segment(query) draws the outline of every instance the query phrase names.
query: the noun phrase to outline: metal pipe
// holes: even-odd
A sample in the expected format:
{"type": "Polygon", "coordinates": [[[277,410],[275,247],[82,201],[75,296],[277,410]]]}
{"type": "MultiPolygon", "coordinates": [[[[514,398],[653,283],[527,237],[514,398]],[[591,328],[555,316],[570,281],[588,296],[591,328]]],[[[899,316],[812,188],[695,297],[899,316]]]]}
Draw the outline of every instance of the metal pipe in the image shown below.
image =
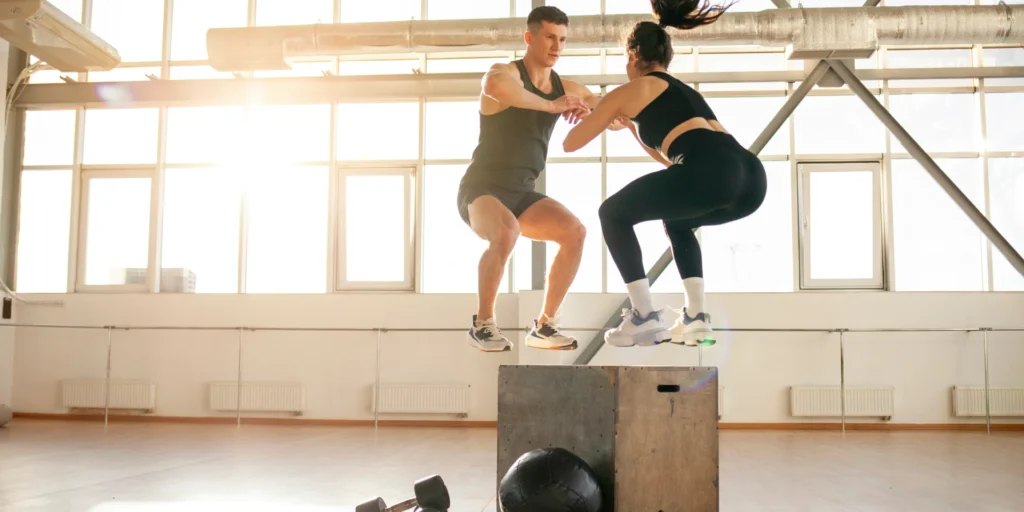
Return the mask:
{"type": "Polygon", "coordinates": [[[985,388],[986,427],[987,433],[991,434],[990,392],[989,369],[988,329],[983,329],[984,364],[985,388]]]}
{"type": "MultiPolygon", "coordinates": [[[[784,47],[792,45],[793,51],[826,55],[838,50],[851,57],[871,54],[883,45],[1001,44],[1024,43],[1024,31],[1016,21],[1024,16],[1024,6],[997,5],[993,6],[924,6],[770,9],[757,12],[728,12],[714,23],[691,30],[669,29],[673,42],[679,46],[721,46],[742,45],[784,47]]],[[[468,52],[522,50],[526,24],[522,17],[467,20],[418,20],[387,22],[227,28],[212,28],[207,33],[207,49],[211,67],[221,71],[239,71],[259,69],[288,69],[290,59],[356,54],[468,52]]],[[[585,48],[621,48],[623,38],[637,22],[655,20],[651,14],[571,16],[568,35],[570,44],[585,48]]]]}
{"type": "Polygon", "coordinates": [[[241,427],[241,416],[242,372],[242,350],[244,329],[238,328],[238,338],[237,351],[238,355],[237,360],[236,409],[236,427],[241,427]]]}
{"type": "Polygon", "coordinates": [[[112,353],[112,328],[108,326],[107,329],[107,339],[108,343],[107,350],[105,386],[104,426],[109,425],[109,412],[110,390],[111,365],[112,353]]]}
{"type": "Polygon", "coordinates": [[[858,97],[868,106],[910,153],[1000,251],[1019,273],[1024,277],[1024,259],[985,216],[956,185],[928,154],[870,92],[845,64],[837,60],[829,60],[830,65],[858,97]]]}
{"type": "Polygon", "coordinates": [[[380,391],[381,355],[381,337],[384,329],[377,329],[376,348],[375,384],[374,391],[374,427],[377,431],[380,405],[380,391]]]}
{"type": "Polygon", "coordinates": [[[842,424],[842,432],[846,433],[845,394],[845,364],[844,341],[844,337],[845,329],[839,329],[840,345],[840,395],[842,424]]]}

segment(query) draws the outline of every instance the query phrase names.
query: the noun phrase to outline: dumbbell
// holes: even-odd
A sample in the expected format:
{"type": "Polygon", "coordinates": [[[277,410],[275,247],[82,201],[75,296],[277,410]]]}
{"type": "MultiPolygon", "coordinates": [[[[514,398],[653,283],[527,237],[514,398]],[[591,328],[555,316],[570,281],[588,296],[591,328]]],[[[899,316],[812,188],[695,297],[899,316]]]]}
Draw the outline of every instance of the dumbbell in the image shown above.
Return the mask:
{"type": "Polygon", "coordinates": [[[414,482],[414,488],[415,498],[404,501],[391,507],[387,506],[382,498],[376,497],[357,506],[355,512],[404,512],[416,508],[415,512],[446,512],[450,506],[450,498],[447,487],[439,475],[433,475],[414,482]]]}

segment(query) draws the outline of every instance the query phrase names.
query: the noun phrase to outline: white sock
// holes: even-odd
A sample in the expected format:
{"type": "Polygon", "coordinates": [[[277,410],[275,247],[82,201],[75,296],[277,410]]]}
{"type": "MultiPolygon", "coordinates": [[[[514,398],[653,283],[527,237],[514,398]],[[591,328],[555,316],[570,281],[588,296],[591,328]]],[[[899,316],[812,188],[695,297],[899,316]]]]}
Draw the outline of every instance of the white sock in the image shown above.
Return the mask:
{"type": "Polygon", "coordinates": [[[704,283],[703,278],[697,277],[684,279],[683,282],[685,293],[687,315],[692,318],[701,312],[705,312],[704,307],[704,283]]]}
{"type": "Polygon", "coordinates": [[[627,288],[630,300],[634,309],[640,312],[641,315],[647,315],[654,310],[653,301],[649,286],[648,278],[644,278],[627,284],[627,288]]]}

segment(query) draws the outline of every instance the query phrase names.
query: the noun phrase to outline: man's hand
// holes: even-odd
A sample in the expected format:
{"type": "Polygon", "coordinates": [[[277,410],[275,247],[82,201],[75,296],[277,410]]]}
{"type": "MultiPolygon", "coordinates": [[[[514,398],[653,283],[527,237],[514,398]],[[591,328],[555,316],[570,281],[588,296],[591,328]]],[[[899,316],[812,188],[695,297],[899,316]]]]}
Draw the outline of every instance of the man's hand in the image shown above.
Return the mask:
{"type": "Polygon", "coordinates": [[[585,109],[589,110],[587,106],[580,97],[572,95],[565,95],[555,100],[548,101],[547,113],[558,114],[580,109],[585,109]]]}
{"type": "Polygon", "coordinates": [[[624,116],[619,116],[608,126],[608,130],[614,131],[618,131],[624,129],[633,129],[633,124],[631,120],[624,116]]]}

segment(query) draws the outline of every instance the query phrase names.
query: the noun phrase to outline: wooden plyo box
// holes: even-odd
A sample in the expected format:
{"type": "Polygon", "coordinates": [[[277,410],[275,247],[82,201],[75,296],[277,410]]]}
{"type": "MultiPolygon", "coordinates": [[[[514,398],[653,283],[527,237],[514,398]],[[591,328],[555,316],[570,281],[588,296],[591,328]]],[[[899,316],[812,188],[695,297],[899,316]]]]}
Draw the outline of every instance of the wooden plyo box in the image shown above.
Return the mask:
{"type": "Polygon", "coordinates": [[[602,487],[606,512],[717,512],[719,508],[718,368],[693,367],[593,366],[546,366],[506,365],[499,368],[497,483],[520,456],[534,449],[556,447],[568,449],[586,461],[594,470],[602,487]]]}

